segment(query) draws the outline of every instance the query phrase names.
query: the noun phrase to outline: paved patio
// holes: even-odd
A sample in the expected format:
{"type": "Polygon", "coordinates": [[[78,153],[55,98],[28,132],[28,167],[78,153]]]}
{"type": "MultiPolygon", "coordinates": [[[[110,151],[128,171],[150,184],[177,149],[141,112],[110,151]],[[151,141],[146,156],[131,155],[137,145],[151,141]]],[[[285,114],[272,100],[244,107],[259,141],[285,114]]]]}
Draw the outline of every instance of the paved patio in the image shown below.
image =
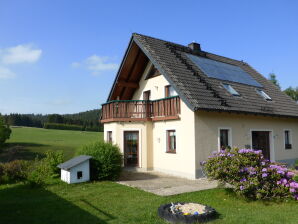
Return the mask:
{"type": "Polygon", "coordinates": [[[184,193],[216,188],[218,184],[216,181],[210,181],[205,178],[195,180],[191,180],[173,176],[167,175],[157,172],[152,171],[146,172],[124,171],[123,172],[120,179],[117,183],[141,189],[145,191],[153,193],[158,195],[165,196],[174,195],[184,193]]]}

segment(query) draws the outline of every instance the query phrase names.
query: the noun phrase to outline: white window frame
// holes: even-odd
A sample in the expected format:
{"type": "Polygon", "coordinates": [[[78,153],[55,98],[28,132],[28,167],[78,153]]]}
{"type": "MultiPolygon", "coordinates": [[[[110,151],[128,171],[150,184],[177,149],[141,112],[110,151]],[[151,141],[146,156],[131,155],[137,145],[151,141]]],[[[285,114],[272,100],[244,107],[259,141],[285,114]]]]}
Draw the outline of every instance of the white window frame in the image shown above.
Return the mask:
{"type": "Polygon", "coordinates": [[[293,149],[292,133],[292,130],[290,129],[284,129],[283,132],[284,148],[285,150],[289,150],[293,149]],[[286,146],[285,132],[288,131],[289,131],[289,142],[291,143],[288,143],[292,145],[292,148],[290,149],[286,149],[285,144],[286,146]]]}
{"type": "Polygon", "coordinates": [[[222,150],[221,149],[220,144],[220,131],[223,130],[228,130],[228,136],[229,146],[232,147],[233,147],[232,136],[232,128],[230,127],[218,127],[218,151],[222,150]]]}
{"type": "Polygon", "coordinates": [[[174,155],[178,154],[178,147],[179,149],[178,142],[178,133],[177,128],[173,127],[171,128],[170,126],[168,129],[167,127],[164,131],[164,135],[165,139],[164,137],[165,140],[163,145],[164,149],[164,151],[165,153],[170,155],[174,155]],[[175,131],[176,137],[176,153],[168,153],[167,150],[168,145],[166,144],[168,144],[167,133],[169,131],[173,131],[171,130],[175,131]]]}
{"type": "Polygon", "coordinates": [[[272,101],[272,98],[262,89],[256,89],[257,93],[267,101],[272,101]]]}
{"type": "Polygon", "coordinates": [[[232,85],[227,83],[222,83],[222,85],[227,92],[233,96],[241,96],[241,94],[237,91],[236,91],[232,85]],[[235,92],[237,94],[234,94],[235,92]],[[233,91],[234,93],[232,93],[233,91]],[[229,87],[226,87],[227,86],[229,87]]]}
{"type": "MultiPolygon", "coordinates": [[[[122,147],[121,151],[123,154],[124,156],[124,132],[127,131],[135,131],[139,133],[139,153],[138,157],[139,155],[138,161],[139,159],[138,163],[139,162],[138,168],[142,168],[143,167],[142,160],[142,129],[140,128],[125,128],[121,129],[121,141],[120,139],[122,147]]],[[[124,166],[124,162],[123,160],[123,164],[124,166]]]]}
{"type": "Polygon", "coordinates": [[[108,142],[107,136],[109,131],[113,132],[112,133],[112,144],[115,144],[115,135],[114,137],[115,134],[113,129],[106,129],[108,130],[104,130],[104,136],[105,134],[104,138],[105,142],[108,142]]]}
{"type": "Polygon", "coordinates": [[[255,131],[265,131],[269,132],[269,136],[270,152],[270,161],[275,162],[275,150],[274,137],[274,133],[273,129],[250,129],[250,144],[252,149],[252,132],[255,131]]]}

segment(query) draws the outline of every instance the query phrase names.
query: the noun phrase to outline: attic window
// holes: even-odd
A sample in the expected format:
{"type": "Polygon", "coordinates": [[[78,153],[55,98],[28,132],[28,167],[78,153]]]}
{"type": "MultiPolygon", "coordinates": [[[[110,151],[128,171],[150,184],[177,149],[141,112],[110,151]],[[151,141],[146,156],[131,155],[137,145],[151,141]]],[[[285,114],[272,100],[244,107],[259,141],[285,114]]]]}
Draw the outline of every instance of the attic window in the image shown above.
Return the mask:
{"type": "Polygon", "coordinates": [[[153,64],[152,64],[148,73],[147,74],[146,79],[152,78],[160,75],[159,71],[157,70],[153,64]]]}
{"type": "Polygon", "coordinates": [[[261,89],[257,89],[257,93],[262,96],[265,100],[270,101],[272,100],[272,98],[262,90],[261,89]]]}
{"type": "Polygon", "coordinates": [[[232,95],[235,96],[240,96],[240,94],[229,84],[224,83],[222,84],[225,89],[232,95]]]}

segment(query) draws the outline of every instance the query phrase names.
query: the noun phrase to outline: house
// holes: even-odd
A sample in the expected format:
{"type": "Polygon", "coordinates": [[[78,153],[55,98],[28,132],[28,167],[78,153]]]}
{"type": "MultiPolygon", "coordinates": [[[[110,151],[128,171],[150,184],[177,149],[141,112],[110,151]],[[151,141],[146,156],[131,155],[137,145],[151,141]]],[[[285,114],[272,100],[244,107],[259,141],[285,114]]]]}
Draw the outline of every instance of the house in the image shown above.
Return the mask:
{"type": "Polygon", "coordinates": [[[70,184],[75,183],[77,183],[86,182],[90,180],[90,159],[93,157],[84,155],[80,155],[65,162],[58,165],[58,166],[61,170],[61,180],[70,184]]]}
{"type": "Polygon", "coordinates": [[[191,43],[186,46],[134,33],[132,36],[107,100],[102,106],[102,116],[101,121],[104,125],[104,139],[119,146],[124,155],[124,166],[135,167],[145,170],[154,170],[178,176],[190,178],[199,178],[201,174],[200,161],[206,160],[212,152],[229,146],[233,147],[261,149],[267,159],[292,164],[298,157],[298,105],[289,97],[282,92],[247,63],[203,51],[198,43],[191,43]]]}

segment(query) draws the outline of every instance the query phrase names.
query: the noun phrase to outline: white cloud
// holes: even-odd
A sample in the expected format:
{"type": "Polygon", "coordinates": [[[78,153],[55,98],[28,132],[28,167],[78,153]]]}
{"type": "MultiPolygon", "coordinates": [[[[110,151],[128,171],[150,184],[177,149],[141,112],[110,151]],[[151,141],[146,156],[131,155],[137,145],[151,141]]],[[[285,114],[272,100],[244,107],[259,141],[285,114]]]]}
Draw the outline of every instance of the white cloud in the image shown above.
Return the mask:
{"type": "Polygon", "coordinates": [[[6,65],[10,64],[29,63],[33,63],[37,61],[38,61],[41,56],[43,50],[34,48],[31,44],[27,44],[25,45],[19,45],[12,47],[8,48],[0,49],[0,60],[2,64],[6,64],[6,65]]]}
{"type": "Polygon", "coordinates": [[[5,67],[0,66],[0,79],[8,79],[13,78],[15,77],[15,73],[13,72],[9,69],[5,67]]]}
{"type": "Polygon", "coordinates": [[[110,57],[104,56],[93,55],[80,62],[76,62],[72,63],[72,66],[76,68],[81,67],[82,67],[91,71],[93,75],[99,74],[105,71],[110,71],[118,69],[118,66],[120,66],[116,63],[112,63],[110,57]]]}

